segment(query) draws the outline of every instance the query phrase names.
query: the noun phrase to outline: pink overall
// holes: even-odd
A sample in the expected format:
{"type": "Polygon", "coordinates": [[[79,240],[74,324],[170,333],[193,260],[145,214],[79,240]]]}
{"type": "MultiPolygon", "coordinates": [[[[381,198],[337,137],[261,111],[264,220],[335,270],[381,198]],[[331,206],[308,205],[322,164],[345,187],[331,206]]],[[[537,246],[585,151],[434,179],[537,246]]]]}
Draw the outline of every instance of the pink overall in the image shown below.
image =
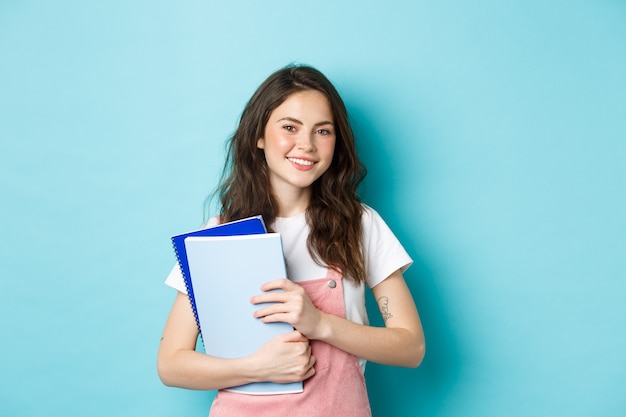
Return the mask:
{"type": "MultiPolygon", "coordinates": [[[[304,392],[296,394],[270,395],[260,396],[235,393],[227,391],[219,391],[213,403],[209,416],[214,417],[327,417],[331,416],[350,417],[371,417],[371,411],[364,379],[356,357],[324,342],[312,340],[311,345],[313,354],[316,358],[315,375],[304,382],[304,392]]],[[[299,283],[305,290],[316,307],[322,311],[346,318],[343,289],[342,276],[329,268],[328,277],[299,283]]]]}

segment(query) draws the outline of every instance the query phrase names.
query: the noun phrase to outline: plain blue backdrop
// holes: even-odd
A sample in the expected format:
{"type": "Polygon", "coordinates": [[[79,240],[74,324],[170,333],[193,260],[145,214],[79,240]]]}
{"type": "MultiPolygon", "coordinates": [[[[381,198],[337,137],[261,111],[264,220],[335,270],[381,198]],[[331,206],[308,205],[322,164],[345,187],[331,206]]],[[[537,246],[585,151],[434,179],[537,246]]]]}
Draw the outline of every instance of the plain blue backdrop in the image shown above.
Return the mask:
{"type": "Polygon", "coordinates": [[[335,83],[347,103],[369,175],[362,189],[363,199],[381,213],[417,262],[405,275],[422,316],[427,339],[427,356],[419,369],[401,369],[369,364],[367,375],[374,416],[626,416],[626,215],[626,2],[617,0],[487,1],[232,1],[109,1],[105,2],[0,0],[0,229],[2,235],[0,297],[0,416],[205,416],[213,394],[163,387],[156,376],[155,361],[160,334],[175,293],[162,284],[175,260],[168,237],[201,225],[204,199],[216,184],[223,157],[223,146],[251,93],[268,74],[292,61],[318,66],[335,83]]]}

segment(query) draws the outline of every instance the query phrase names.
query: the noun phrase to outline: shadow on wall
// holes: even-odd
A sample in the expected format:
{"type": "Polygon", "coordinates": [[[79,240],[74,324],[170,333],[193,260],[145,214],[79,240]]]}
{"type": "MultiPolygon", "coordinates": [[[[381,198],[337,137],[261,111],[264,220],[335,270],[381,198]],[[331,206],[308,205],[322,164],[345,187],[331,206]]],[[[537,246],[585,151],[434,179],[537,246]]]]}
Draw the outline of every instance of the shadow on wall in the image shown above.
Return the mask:
{"type": "MultiPolygon", "coordinates": [[[[425,332],[427,349],[425,359],[418,369],[407,369],[368,363],[366,375],[373,416],[400,416],[437,415],[445,406],[447,400],[451,398],[462,367],[462,349],[449,323],[445,295],[439,290],[437,268],[428,261],[428,241],[423,241],[419,233],[420,220],[401,213],[417,213],[420,200],[419,184],[420,180],[419,146],[420,138],[413,135],[419,129],[407,125],[407,120],[394,120],[387,111],[384,121],[376,117],[375,101],[371,97],[360,99],[352,97],[347,103],[361,159],[368,169],[368,175],[360,191],[363,201],[376,209],[394,231],[414,260],[414,264],[404,275],[416,302],[425,332]],[[416,163],[409,168],[414,178],[397,182],[398,167],[394,164],[398,150],[392,147],[404,141],[411,141],[410,149],[416,153],[410,157],[416,163]],[[410,133],[411,137],[398,137],[393,126],[403,126],[402,130],[410,133]],[[403,210],[395,210],[395,203],[404,205],[403,210]],[[369,108],[354,103],[373,103],[369,108]],[[389,134],[396,134],[394,138],[384,137],[389,134]],[[405,200],[406,195],[414,196],[405,200]]],[[[368,292],[367,307],[371,324],[378,326],[384,325],[373,297],[368,292]]],[[[419,123],[414,120],[408,123],[419,123]]]]}

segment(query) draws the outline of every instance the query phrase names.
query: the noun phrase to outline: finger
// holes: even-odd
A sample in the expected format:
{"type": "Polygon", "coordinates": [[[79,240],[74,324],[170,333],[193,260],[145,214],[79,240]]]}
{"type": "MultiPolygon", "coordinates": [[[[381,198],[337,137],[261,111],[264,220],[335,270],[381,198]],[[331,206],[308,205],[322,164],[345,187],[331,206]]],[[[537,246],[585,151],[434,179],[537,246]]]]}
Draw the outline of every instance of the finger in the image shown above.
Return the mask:
{"type": "Polygon", "coordinates": [[[311,355],[309,363],[309,367],[303,378],[303,380],[310,378],[311,376],[315,375],[315,369],[314,365],[316,361],[316,359],[313,355],[312,357],[311,355]]]}
{"type": "Polygon", "coordinates": [[[287,333],[283,334],[279,336],[284,342],[308,342],[308,340],[303,334],[296,330],[294,330],[287,333]]]}
{"type": "Polygon", "coordinates": [[[291,318],[290,314],[284,313],[277,313],[261,317],[260,320],[264,323],[274,323],[278,322],[282,323],[286,323],[290,324],[295,327],[293,322],[295,321],[291,319],[291,318]]]}
{"type": "Polygon", "coordinates": [[[298,285],[289,280],[285,278],[281,279],[278,279],[266,282],[260,287],[262,291],[269,291],[273,290],[280,289],[287,291],[296,288],[298,285]]]}
{"type": "Polygon", "coordinates": [[[272,303],[272,304],[262,307],[257,310],[253,312],[253,317],[258,318],[262,318],[270,315],[283,313],[287,313],[290,311],[286,307],[284,303],[272,303]]]}
{"type": "Polygon", "coordinates": [[[262,294],[257,295],[250,298],[250,302],[253,304],[272,303],[283,303],[288,301],[289,296],[285,292],[281,291],[273,291],[262,294]]]}

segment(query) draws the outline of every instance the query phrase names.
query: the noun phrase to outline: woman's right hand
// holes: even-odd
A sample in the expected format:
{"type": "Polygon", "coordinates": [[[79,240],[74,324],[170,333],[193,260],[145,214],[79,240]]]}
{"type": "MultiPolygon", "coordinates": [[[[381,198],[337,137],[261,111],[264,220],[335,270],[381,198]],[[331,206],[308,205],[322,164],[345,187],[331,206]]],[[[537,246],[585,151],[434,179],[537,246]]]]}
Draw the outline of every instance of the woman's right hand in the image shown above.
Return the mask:
{"type": "Polygon", "coordinates": [[[256,382],[269,381],[283,383],[301,381],[310,377],[315,373],[314,367],[315,359],[311,354],[309,340],[298,331],[292,331],[278,336],[265,343],[257,352],[241,358],[225,359],[210,356],[195,350],[199,333],[195,318],[186,294],[178,293],[164,329],[158,353],[157,367],[159,376],[165,385],[198,390],[216,390],[256,382]]]}
{"type": "Polygon", "coordinates": [[[299,332],[295,330],[294,331],[277,336],[264,344],[259,350],[250,357],[259,372],[258,375],[260,381],[269,381],[279,383],[286,383],[302,381],[314,375],[315,371],[314,366],[316,359],[311,353],[311,348],[308,339],[299,332]]]}

